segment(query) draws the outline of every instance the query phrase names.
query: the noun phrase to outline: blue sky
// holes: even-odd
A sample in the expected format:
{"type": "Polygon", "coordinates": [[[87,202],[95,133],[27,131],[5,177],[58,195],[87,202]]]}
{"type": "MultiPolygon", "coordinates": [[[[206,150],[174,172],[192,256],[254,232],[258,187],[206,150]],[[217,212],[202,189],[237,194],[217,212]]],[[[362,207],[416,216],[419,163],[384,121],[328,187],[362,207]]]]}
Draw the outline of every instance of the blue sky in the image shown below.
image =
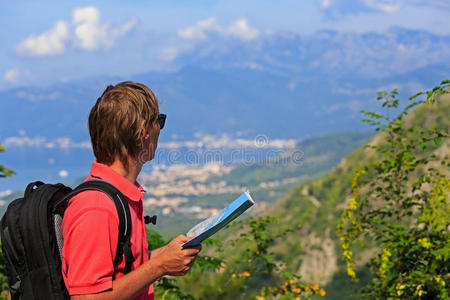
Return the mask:
{"type": "Polygon", "coordinates": [[[448,19],[450,11],[450,2],[446,0],[353,0],[296,0],[262,1],[258,0],[242,1],[231,0],[219,1],[100,1],[0,1],[0,89],[6,89],[21,85],[43,85],[96,75],[117,75],[121,77],[150,70],[167,70],[171,68],[171,62],[182,51],[194,43],[201,42],[207,43],[206,35],[210,32],[243,40],[249,42],[271,32],[286,31],[307,35],[323,29],[351,32],[383,31],[392,26],[424,30],[443,35],[450,35],[450,23],[448,19]]]}

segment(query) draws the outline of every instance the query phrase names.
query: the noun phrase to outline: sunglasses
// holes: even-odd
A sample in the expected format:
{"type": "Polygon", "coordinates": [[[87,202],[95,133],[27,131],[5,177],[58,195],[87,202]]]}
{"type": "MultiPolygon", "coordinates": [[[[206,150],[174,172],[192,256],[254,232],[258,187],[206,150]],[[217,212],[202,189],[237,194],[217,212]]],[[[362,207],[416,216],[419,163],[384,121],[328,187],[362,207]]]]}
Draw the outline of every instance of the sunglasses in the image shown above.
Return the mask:
{"type": "Polygon", "coordinates": [[[157,119],[160,129],[160,130],[164,128],[165,123],[167,115],[165,114],[159,114],[157,119]]]}

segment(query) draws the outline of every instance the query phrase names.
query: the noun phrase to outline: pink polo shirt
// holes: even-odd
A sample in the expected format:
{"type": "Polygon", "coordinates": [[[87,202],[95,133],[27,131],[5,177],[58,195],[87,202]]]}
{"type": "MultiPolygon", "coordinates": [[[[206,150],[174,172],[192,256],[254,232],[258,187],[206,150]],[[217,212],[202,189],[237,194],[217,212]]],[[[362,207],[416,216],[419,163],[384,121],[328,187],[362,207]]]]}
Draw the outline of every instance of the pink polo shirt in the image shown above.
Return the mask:
{"type": "MultiPolygon", "coordinates": [[[[119,222],[116,208],[112,200],[104,193],[97,191],[87,191],[74,196],[69,202],[68,208],[65,212],[62,226],[64,239],[62,269],[63,277],[70,295],[98,293],[112,289],[113,276],[114,272],[113,263],[116,252],[118,237],[118,226],[119,222]]],[[[85,179],[100,178],[114,185],[125,195],[128,201],[132,221],[131,246],[135,260],[132,266],[132,271],[148,260],[148,247],[146,237],[145,224],[143,220],[143,210],[142,187],[136,182],[134,186],[129,181],[106,165],[94,161],[89,176],[85,179]]],[[[147,300],[154,299],[153,285],[151,285],[134,299],[139,300],[147,300]]],[[[116,268],[116,279],[124,275],[125,258],[123,257],[122,261],[116,268]]]]}

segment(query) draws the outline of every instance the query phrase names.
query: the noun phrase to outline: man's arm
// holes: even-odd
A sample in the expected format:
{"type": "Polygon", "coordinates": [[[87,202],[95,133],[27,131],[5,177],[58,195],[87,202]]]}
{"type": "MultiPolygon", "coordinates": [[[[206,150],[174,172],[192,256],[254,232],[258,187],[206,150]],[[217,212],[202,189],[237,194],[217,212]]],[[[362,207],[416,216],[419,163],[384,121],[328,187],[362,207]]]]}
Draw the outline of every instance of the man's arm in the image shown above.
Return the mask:
{"type": "Polygon", "coordinates": [[[120,300],[126,300],[131,299],[139,294],[149,285],[164,275],[181,276],[186,274],[195,260],[196,256],[201,249],[201,246],[193,248],[183,249],[182,244],[190,239],[185,236],[180,235],[164,247],[158,249],[158,255],[153,257],[141,266],[127,274],[113,281],[113,289],[100,293],[85,295],[77,295],[71,296],[71,300],[105,300],[109,299],[120,300]]]}
{"type": "Polygon", "coordinates": [[[163,251],[165,246],[149,251],[149,259],[155,258],[157,256],[163,251]]]}

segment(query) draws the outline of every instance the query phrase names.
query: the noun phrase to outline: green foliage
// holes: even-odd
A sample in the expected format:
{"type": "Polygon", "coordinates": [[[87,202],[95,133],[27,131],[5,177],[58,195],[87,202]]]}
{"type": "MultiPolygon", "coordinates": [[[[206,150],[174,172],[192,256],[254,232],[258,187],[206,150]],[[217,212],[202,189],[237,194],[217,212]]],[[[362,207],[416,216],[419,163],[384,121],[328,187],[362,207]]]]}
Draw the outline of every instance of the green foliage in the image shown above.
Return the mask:
{"type": "MultiPolygon", "coordinates": [[[[11,170],[0,164],[0,177],[5,177],[10,176],[14,174],[15,174],[15,172],[11,170]]],[[[4,146],[1,143],[0,145],[0,152],[4,152],[5,150],[4,146]]]]}
{"type": "Polygon", "coordinates": [[[308,285],[302,282],[300,276],[289,271],[286,267],[286,262],[275,260],[274,253],[270,249],[275,243],[285,239],[286,235],[294,230],[289,227],[283,227],[279,225],[279,219],[275,217],[266,216],[268,217],[251,217],[245,220],[234,223],[230,227],[236,226],[240,229],[240,233],[238,237],[230,241],[228,245],[234,248],[240,246],[240,263],[228,266],[228,271],[233,272],[232,276],[239,273],[238,277],[244,277],[247,285],[254,289],[248,289],[241,295],[243,299],[248,299],[256,296],[257,299],[293,299],[299,297],[300,293],[305,300],[314,294],[325,295],[325,292],[318,284],[308,285]],[[260,291],[259,296],[252,293],[259,285],[260,291]],[[278,226],[278,230],[273,229],[278,226]]]}
{"type": "Polygon", "coordinates": [[[165,246],[167,243],[160,234],[156,231],[152,229],[148,226],[146,226],[146,234],[148,243],[148,247],[150,251],[161,247],[165,246]]]}
{"type": "Polygon", "coordinates": [[[304,300],[315,294],[325,295],[325,291],[317,284],[308,285],[301,282],[300,277],[288,271],[283,262],[276,261],[273,253],[269,250],[271,246],[292,230],[285,228],[276,232],[270,227],[278,226],[279,219],[272,217],[251,217],[245,220],[234,223],[229,226],[234,228],[237,238],[222,243],[216,240],[210,239],[203,242],[203,251],[207,251],[208,247],[214,253],[219,254],[223,253],[228,254],[238,252],[238,260],[228,257],[224,259],[206,255],[199,255],[190,271],[183,277],[174,278],[166,277],[158,280],[155,289],[157,297],[163,299],[294,299],[301,295],[304,300]]]}
{"type": "Polygon", "coordinates": [[[363,121],[375,126],[377,131],[381,131],[384,142],[377,145],[368,145],[377,155],[375,161],[368,164],[355,173],[352,184],[352,195],[347,208],[343,213],[337,228],[340,238],[349,276],[356,279],[352,248],[354,243],[359,240],[362,245],[370,237],[379,243],[379,251],[370,266],[374,276],[372,282],[362,291],[371,298],[380,299],[449,299],[447,288],[449,281],[450,266],[449,262],[450,250],[449,222],[450,206],[448,198],[450,187],[448,175],[449,160],[447,154],[443,157],[438,157],[429,151],[443,145],[449,137],[448,128],[421,128],[417,126],[408,126],[409,121],[407,115],[411,109],[420,105],[433,105],[439,97],[448,92],[450,81],[443,81],[440,85],[429,91],[411,96],[411,100],[426,94],[426,99],[414,102],[406,106],[398,116],[391,118],[390,111],[399,107],[396,90],[390,93],[379,92],[378,97],[386,111],[384,115],[363,111],[364,117],[363,121]]]}
{"type": "MultiPolygon", "coordinates": [[[[6,275],[6,269],[5,260],[2,252],[1,243],[0,244],[0,293],[0,299],[9,299],[9,292],[8,279],[6,275]]],[[[7,168],[0,164],[0,178],[3,177],[12,176],[10,175],[16,174],[11,170],[7,168]]],[[[6,151],[5,150],[4,146],[0,144],[0,152],[6,151]]]]}
{"type": "Polygon", "coordinates": [[[3,300],[10,299],[9,294],[9,290],[8,279],[6,275],[7,274],[6,269],[5,260],[4,256],[2,252],[1,243],[0,244],[0,292],[0,299],[3,300]]]}

